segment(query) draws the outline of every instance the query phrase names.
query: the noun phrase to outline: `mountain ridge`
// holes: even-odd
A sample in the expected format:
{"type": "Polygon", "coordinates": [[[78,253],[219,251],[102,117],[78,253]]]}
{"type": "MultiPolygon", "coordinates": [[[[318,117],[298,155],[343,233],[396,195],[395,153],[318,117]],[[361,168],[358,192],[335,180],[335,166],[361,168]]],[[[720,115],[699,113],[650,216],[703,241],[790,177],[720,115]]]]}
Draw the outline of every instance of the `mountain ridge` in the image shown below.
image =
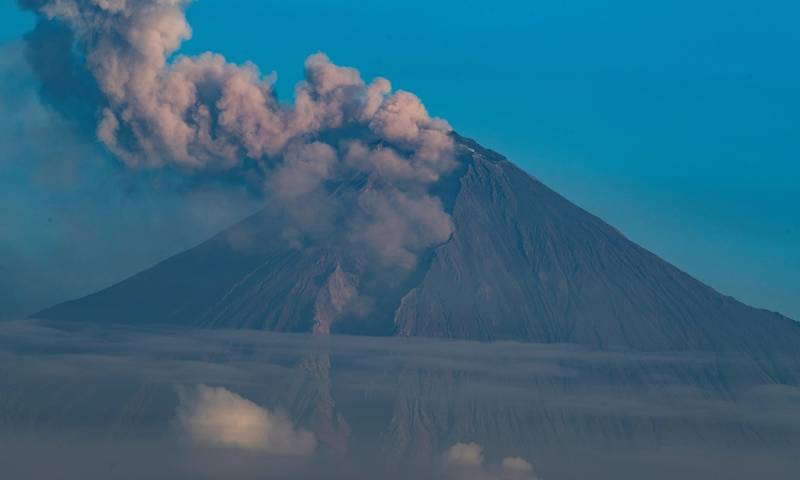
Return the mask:
{"type": "MultiPolygon", "coordinates": [[[[718,351],[741,350],[767,355],[777,352],[793,352],[800,343],[800,325],[780,314],[750,307],[705,285],[632,241],[604,221],[572,203],[500,155],[454,133],[460,167],[433,188],[456,227],[447,241],[419,255],[417,265],[409,270],[376,268],[364,253],[328,239],[295,246],[280,233],[287,219],[268,207],[193,248],[172,257],[109,288],[83,298],[61,304],[32,316],[37,318],[129,323],[174,323],[223,328],[253,328],[280,331],[438,337],[477,340],[511,340],[576,343],[598,348],[619,346],[645,350],[693,349],[718,351]]],[[[336,189],[336,195],[357,195],[360,186],[336,189]]]]}

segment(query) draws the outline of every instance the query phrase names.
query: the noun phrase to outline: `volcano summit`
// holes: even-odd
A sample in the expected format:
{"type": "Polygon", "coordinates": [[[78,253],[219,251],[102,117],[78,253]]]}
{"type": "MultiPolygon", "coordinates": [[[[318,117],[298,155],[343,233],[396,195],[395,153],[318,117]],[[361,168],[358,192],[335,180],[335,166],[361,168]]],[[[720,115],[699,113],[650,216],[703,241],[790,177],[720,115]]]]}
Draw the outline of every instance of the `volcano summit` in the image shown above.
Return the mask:
{"type": "MultiPolygon", "coordinates": [[[[627,239],[614,228],[561,197],[503,157],[455,134],[458,167],[433,190],[452,219],[453,233],[441,243],[418,253],[413,266],[384,266],[366,249],[348,248],[336,229],[315,239],[298,237],[287,242],[285,216],[269,207],[195,247],[101,292],[42,311],[37,318],[118,323],[174,324],[223,328],[247,328],[277,331],[437,337],[459,339],[575,343],[593,347],[627,347],[644,350],[737,351],[769,356],[769,352],[795,353],[800,342],[800,325],[776,313],[752,308],[719,293],[627,239]]],[[[372,187],[369,180],[359,177],[333,188],[331,195],[359,198],[372,187]]]]}

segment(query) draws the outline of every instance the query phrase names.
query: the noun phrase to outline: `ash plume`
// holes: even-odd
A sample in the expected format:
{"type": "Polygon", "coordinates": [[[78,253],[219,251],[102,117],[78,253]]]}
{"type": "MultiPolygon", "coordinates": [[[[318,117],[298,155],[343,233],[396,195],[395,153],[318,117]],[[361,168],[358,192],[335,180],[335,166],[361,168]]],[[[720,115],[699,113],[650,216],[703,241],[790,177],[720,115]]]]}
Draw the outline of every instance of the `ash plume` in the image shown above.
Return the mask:
{"type": "Polygon", "coordinates": [[[333,218],[347,218],[344,239],[351,247],[366,246],[381,265],[412,268],[420,251],[447,240],[454,228],[440,201],[430,193],[430,187],[455,167],[454,146],[447,122],[430,116],[416,95],[403,91],[392,91],[389,81],[381,77],[366,83],[356,69],[336,65],[322,52],[312,55],[305,60],[305,79],[295,87],[293,104],[282,103],[274,92],[275,75],[263,75],[253,63],[235,64],[212,52],[190,57],[176,53],[192,33],[184,12],[188,0],[20,0],[20,6],[39,15],[39,32],[28,40],[31,62],[42,67],[44,57],[58,55],[57,67],[68,75],[39,68],[45,91],[55,92],[65,112],[77,115],[76,98],[62,93],[71,90],[59,81],[74,83],[88,77],[94,84],[72,90],[82,92],[81,110],[90,109],[97,138],[127,167],[152,170],[173,169],[189,175],[242,177],[277,207],[286,210],[302,233],[312,235],[333,218]],[[363,177],[368,185],[355,200],[334,199],[328,192],[329,185],[363,177]]]}

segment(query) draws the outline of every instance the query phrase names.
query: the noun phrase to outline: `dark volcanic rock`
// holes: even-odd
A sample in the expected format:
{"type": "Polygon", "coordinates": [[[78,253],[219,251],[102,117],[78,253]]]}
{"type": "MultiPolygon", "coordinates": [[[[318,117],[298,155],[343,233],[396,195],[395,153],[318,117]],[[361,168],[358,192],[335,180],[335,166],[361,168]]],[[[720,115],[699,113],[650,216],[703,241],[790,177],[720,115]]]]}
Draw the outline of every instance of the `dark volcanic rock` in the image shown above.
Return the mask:
{"type": "MultiPolygon", "coordinates": [[[[598,218],[577,207],[499,155],[457,136],[460,168],[436,189],[452,216],[456,229],[449,241],[424,254],[413,271],[377,272],[363,252],[343,248],[335,238],[297,245],[286,239],[284,222],[279,214],[265,210],[194,248],[101,292],[45,310],[36,318],[122,323],[162,323],[229,328],[250,328],[280,331],[418,336],[484,340],[508,339],[541,342],[572,342],[599,348],[622,346],[645,350],[744,351],[770,366],[775,353],[794,355],[800,342],[800,325],[779,314],[752,308],[719,293],[637,245],[598,218]]],[[[359,188],[357,181],[344,192],[350,194],[359,188]]],[[[786,372],[771,369],[777,380],[786,372]]]]}

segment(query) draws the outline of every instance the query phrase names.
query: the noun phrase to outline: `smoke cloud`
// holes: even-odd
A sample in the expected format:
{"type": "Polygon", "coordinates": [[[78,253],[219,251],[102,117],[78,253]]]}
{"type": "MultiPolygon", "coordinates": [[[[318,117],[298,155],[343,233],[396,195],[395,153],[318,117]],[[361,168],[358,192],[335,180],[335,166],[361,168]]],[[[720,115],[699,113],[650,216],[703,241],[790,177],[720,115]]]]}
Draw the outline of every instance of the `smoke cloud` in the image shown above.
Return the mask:
{"type": "Polygon", "coordinates": [[[263,452],[278,455],[311,455],[316,447],[316,440],[314,435],[308,431],[296,428],[284,413],[274,413],[224,388],[199,385],[195,387],[185,387],[178,390],[180,402],[177,411],[177,420],[179,425],[192,440],[202,445],[263,452]]]}
{"type": "MultiPolygon", "coordinates": [[[[296,86],[293,104],[280,103],[273,88],[275,75],[263,75],[254,64],[236,65],[215,52],[194,56],[175,55],[181,44],[193,34],[184,14],[186,0],[21,0],[19,5],[40,15],[40,25],[56,24],[60,41],[74,41],[76,49],[55,47],[40,36],[28,45],[32,58],[41,59],[43,50],[60,55],[60,71],[81,69],[89,75],[63,75],[64,81],[74,83],[87,76],[96,84],[80,91],[98,91],[98,98],[88,102],[94,109],[96,137],[128,167],[144,169],[176,169],[190,175],[238,176],[250,182],[272,202],[288,211],[302,233],[313,236],[315,225],[347,217],[345,241],[368,248],[383,265],[412,267],[418,252],[447,240],[454,228],[441,202],[429,192],[431,186],[455,167],[454,146],[447,122],[430,116],[418,98],[409,92],[392,90],[389,80],[378,78],[366,83],[356,69],[336,65],[321,52],[310,56],[305,63],[305,80],[296,86]],[[366,187],[355,200],[329,195],[329,186],[356,178],[366,179],[366,187]]],[[[57,75],[47,74],[45,89],[64,91],[57,75]]]]}

